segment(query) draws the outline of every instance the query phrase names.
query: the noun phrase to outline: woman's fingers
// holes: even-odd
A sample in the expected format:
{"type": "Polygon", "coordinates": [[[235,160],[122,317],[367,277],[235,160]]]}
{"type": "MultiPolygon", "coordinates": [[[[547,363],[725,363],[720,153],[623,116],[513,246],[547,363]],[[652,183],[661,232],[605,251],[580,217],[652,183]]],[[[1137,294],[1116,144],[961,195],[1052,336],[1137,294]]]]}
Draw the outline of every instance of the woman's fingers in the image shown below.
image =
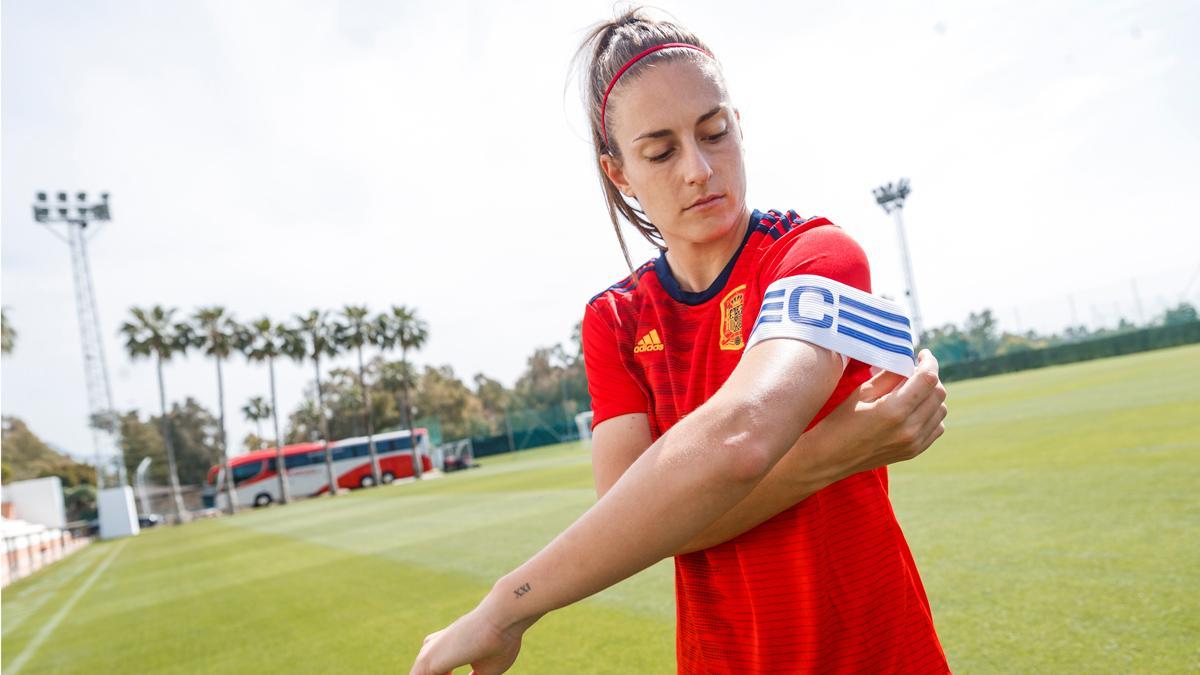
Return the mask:
{"type": "Polygon", "coordinates": [[[911,436],[912,440],[906,449],[905,453],[908,459],[914,458],[925,451],[944,431],[944,420],[948,413],[948,409],[944,402],[944,398],[934,393],[922,405],[921,409],[912,417],[917,428],[911,436]]]}
{"type": "Polygon", "coordinates": [[[922,350],[919,355],[917,365],[913,374],[890,394],[884,398],[897,407],[898,414],[905,417],[918,407],[926,398],[940,383],[938,376],[938,362],[929,350],[922,350]]]}
{"type": "Polygon", "coordinates": [[[904,381],[905,377],[890,371],[882,370],[859,387],[857,400],[864,402],[873,402],[892,391],[904,381]]]}
{"type": "MultiPolygon", "coordinates": [[[[901,461],[914,458],[926,450],[935,439],[934,430],[940,427],[948,412],[947,407],[944,402],[946,394],[944,387],[939,382],[927,390],[923,399],[916,402],[916,408],[905,414],[900,403],[890,402],[902,409],[893,411],[900,413],[902,421],[894,430],[892,449],[898,454],[889,461],[901,461]]],[[[912,403],[907,401],[902,404],[912,403]]]]}
{"type": "MultiPolygon", "coordinates": [[[[918,436],[919,438],[924,439],[928,437],[936,428],[943,425],[948,412],[948,408],[944,403],[940,403],[936,407],[934,414],[929,417],[925,422],[918,436]]],[[[926,446],[919,449],[922,451],[929,446],[926,446]]]]}
{"type": "Polygon", "coordinates": [[[914,457],[922,453],[927,449],[939,438],[944,434],[945,429],[943,423],[939,421],[937,424],[932,425],[921,439],[914,447],[914,457]]]}
{"type": "Polygon", "coordinates": [[[896,454],[889,461],[906,460],[916,456],[919,452],[914,449],[927,432],[931,421],[937,416],[938,408],[943,404],[936,397],[931,395],[921,401],[919,407],[903,417],[902,421],[892,429],[889,445],[890,451],[896,454]]]}
{"type": "Polygon", "coordinates": [[[939,383],[929,391],[925,399],[919,403],[917,409],[913,412],[912,416],[922,427],[927,420],[933,416],[938,408],[944,406],[946,396],[944,387],[939,383]]]}

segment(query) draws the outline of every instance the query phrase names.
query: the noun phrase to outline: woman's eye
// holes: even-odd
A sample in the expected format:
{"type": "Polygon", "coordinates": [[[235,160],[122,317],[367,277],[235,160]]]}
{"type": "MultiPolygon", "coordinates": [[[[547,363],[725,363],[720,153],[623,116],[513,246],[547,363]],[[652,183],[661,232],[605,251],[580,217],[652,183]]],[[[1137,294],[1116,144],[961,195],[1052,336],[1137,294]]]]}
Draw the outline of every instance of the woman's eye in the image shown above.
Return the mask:
{"type": "Polygon", "coordinates": [[[711,135],[704,138],[704,140],[712,142],[718,141],[726,136],[728,132],[727,128],[715,134],[711,135]]]}
{"type": "Polygon", "coordinates": [[[669,149],[664,152],[658,155],[652,156],[648,159],[653,162],[661,162],[666,160],[673,153],[673,149],[669,149]]]}

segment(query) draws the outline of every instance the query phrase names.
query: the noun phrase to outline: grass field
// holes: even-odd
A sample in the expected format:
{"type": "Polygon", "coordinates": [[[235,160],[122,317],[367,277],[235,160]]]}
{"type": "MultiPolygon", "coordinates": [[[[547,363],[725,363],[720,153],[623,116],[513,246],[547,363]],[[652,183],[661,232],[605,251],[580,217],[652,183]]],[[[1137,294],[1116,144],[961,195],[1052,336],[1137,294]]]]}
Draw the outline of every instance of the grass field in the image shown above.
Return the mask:
{"type": "MultiPolygon", "coordinates": [[[[954,670],[961,672],[1195,672],[1200,661],[1200,345],[952,384],[947,435],[926,457],[893,470],[892,497],[924,577],[941,638],[954,670]]],[[[576,443],[483,460],[484,468],[417,484],[399,485],[144,533],[132,540],[98,544],[3,591],[3,672],[103,673],[114,672],[406,672],[422,637],[469,609],[497,577],[538,549],[593,501],[587,451],[576,443]]],[[[530,632],[515,673],[673,673],[673,586],[669,561],[585,602],[549,616],[530,632]]]]}

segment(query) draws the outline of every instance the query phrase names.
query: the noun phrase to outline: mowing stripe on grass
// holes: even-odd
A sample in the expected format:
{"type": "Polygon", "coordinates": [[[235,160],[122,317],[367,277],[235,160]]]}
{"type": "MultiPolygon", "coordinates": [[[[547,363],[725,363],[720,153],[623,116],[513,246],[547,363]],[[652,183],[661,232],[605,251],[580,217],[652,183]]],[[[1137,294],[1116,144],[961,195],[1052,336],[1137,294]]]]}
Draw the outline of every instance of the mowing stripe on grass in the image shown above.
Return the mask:
{"type": "Polygon", "coordinates": [[[27,660],[33,656],[38,648],[53,632],[80,598],[93,584],[118,555],[129,539],[125,539],[116,545],[111,554],[100,563],[92,573],[77,590],[48,622],[42,626],[30,641],[11,663],[9,667],[5,672],[9,675],[14,675],[19,672],[27,660]]]}
{"type": "Polygon", "coordinates": [[[30,617],[35,615],[47,602],[55,597],[63,586],[69,583],[76,573],[75,566],[85,570],[90,562],[90,549],[78,553],[71,559],[63,561],[47,570],[42,578],[16,592],[15,597],[19,598],[34,594],[37,598],[14,617],[11,609],[6,609],[1,633],[6,636],[12,633],[30,617]]]}

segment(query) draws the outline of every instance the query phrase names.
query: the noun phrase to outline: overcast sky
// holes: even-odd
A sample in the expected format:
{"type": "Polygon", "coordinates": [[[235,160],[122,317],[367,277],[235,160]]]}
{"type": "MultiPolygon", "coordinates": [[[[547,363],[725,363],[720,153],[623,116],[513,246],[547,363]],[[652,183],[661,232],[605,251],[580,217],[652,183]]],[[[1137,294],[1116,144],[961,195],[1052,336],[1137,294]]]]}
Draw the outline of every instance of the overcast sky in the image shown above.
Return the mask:
{"type": "MultiPolygon", "coordinates": [[[[132,306],[224,306],[243,319],[364,303],[377,312],[395,303],[416,306],[432,328],[418,363],[451,364],[463,380],[480,371],[512,385],[534,347],[567,341],[587,299],[626,274],[598,187],[567,65],[586,26],[612,13],[611,2],[80,2],[4,0],[2,25],[2,301],[19,335],[15,352],[2,361],[2,412],[24,418],[39,435],[79,456],[92,453],[68,249],[30,217],[36,190],[110,191],[113,219],[91,242],[91,262],[117,407],[158,410],[153,365],[129,360],[116,331],[132,306]]],[[[826,2],[675,2],[661,5],[709,42],[722,62],[745,128],[751,205],[829,216],[865,245],[878,293],[903,295],[895,226],[872,201],[871,188],[906,175],[914,188],[905,212],[919,296],[927,325],[961,321],[969,311],[991,306],[1008,329],[1058,330],[1073,320],[1094,325],[1150,317],[1182,299],[1200,300],[1200,235],[1194,208],[1200,151],[1200,10],[1195,2],[942,2],[840,6],[826,2]]],[[[233,446],[251,429],[238,412],[248,397],[267,393],[265,370],[236,360],[227,369],[227,405],[233,446]]],[[[213,365],[196,354],[167,366],[168,398],[192,396],[216,410],[213,365]]],[[[281,409],[293,410],[312,369],[285,364],[279,369],[281,409]]],[[[653,252],[635,243],[639,261],[653,252]]]]}

